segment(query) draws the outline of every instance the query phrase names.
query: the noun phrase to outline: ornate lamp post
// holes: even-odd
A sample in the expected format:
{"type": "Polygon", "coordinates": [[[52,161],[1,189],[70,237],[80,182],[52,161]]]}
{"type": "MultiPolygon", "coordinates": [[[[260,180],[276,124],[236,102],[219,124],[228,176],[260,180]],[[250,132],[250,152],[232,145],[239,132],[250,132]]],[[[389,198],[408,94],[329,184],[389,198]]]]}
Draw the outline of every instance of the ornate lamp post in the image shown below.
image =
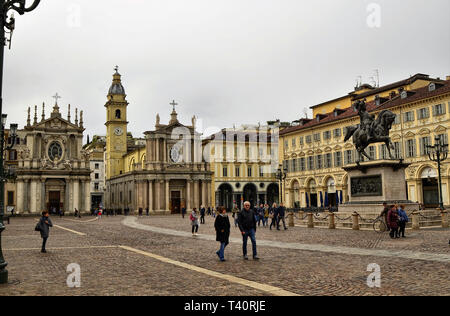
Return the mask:
{"type": "Polygon", "coordinates": [[[444,144],[443,140],[438,136],[436,136],[435,141],[435,146],[427,145],[429,159],[432,161],[437,162],[438,166],[438,174],[439,196],[439,208],[444,211],[443,200],[442,188],[441,175],[441,162],[445,161],[448,157],[448,144],[444,144]]]}
{"type": "MultiPolygon", "coordinates": [[[[8,282],[8,273],[6,269],[7,264],[3,257],[1,243],[1,233],[5,228],[3,224],[4,206],[4,173],[3,169],[4,141],[4,127],[6,123],[6,115],[3,115],[2,108],[2,98],[3,76],[4,48],[8,40],[10,48],[12,34],[15,28],[15,21],[13,14],[9,15],[10,11],[15,11],[21,15],[34,10],[39,4],[41,0],[34,0],[30,6],[26,6],[26,0],[0,0],[0,113],[2,120],[1,125],[0,156],[0,284],[4,284],[8,282]],[[6,39],[6,33],[9,33],[9,40],[6,39]]],[[[11,136],[17,132],[17,124],[11,124],[11,136]]]]}
{"type": "Polygon", "coordinates": [[[283,188],[284,180],[286,179],[288,170],[286,167],[282,167],[282,165],[281,164],[278,170],[277,169],[276,178],[279,180],[280,184],[281,201],[279,202],[283,203],[283,188]]]}

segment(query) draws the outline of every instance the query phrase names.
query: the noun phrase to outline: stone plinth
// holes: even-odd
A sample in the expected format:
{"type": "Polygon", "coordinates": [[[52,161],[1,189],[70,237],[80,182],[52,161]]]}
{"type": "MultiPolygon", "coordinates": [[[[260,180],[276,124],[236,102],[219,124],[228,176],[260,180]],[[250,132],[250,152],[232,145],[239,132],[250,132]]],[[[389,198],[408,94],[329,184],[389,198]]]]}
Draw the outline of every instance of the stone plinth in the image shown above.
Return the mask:
{"type": "Polygon", "coordinates": [[[405,204],[405,211],[418,210],[419,204],[407,200],[407,191],[405,176],[405,169],[410,165],[399,161],[382,160],[384,161],[376,161],[364,162],[359,165],[350,165],[343,168],[348,173],[348,182],[349,202],[339,206],[339,212],[357,212],[361,214],[368,213],[380,213],[383,209],[383,202],[390,204],[405,204]]]}

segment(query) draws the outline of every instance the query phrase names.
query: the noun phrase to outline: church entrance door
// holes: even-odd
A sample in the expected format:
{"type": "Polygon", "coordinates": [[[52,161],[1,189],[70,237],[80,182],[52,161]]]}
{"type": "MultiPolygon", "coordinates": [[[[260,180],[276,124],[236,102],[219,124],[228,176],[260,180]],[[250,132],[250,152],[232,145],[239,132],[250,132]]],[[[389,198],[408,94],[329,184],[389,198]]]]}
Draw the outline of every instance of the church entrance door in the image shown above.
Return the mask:
{"type": "Polygon", "coordinates": [[[171,212],[172,214],[176,214],[181,213],[181,192],[179,191],[171,191],[171,212]]]}
{"type": "Polygon", "coordinates": [[[61,191],[49,191],[49,210],[51,214],[58,214],[60,210],[61,197],[60,192],[61,191]]]}

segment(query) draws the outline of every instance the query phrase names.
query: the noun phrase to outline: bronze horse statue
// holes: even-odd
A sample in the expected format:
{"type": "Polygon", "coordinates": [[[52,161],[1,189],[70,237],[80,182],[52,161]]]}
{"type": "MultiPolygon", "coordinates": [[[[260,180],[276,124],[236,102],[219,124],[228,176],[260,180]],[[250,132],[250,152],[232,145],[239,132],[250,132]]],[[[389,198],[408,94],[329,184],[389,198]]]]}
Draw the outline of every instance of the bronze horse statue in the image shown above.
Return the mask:
{"type": "Polygon", "coordinates": [[[354,126],[346,127],[345,132],[345,137],[344,142],[347,142],[353,135],[353,141],[358,153],[356,160],[358,165],[365,155],[369,160],[373,159],[366,153],[365,149],[371,144],[382,142],[384,142],[389,153],[390,159],[395,159],[391,151],[395,148],[389,136],[389,133],[395,120],[396,116],[393,112],[386,110],[381,111],[376,120],[373,115],[370,114],[366,111],[365,100],[363,101],[359,101],[355,103],[355,107],[358,109],[358,113],[361,119],[361,124],[354,126]]]}

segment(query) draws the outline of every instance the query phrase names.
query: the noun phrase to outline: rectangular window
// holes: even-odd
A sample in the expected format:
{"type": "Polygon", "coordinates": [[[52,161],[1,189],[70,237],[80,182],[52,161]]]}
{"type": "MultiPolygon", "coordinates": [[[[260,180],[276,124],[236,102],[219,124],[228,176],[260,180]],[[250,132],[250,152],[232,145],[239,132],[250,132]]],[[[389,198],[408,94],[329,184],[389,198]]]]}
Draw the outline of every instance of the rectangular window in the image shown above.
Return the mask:
{"type": "Polygon", "coordinates": [[[289,145],[288,140],[285,140],[284,147],[285,151],[289,149],[289,145]]]}
{"type": "Polygon", "coordinates": [[[235,170],[235,175],[236,177],[240,177],[240,167],[236,167],[235,170]]]}
{"type": "Polygon", "coordinates": [[[405,122],[409,122],[414,121],[414,112],[412,111],[408,112],[407,111],[404,115],[404,120],[405,122]]]}
{"type": "Polygon", "coordinates": [[[303,136],[299,138],[299,142],[301,146],[302,145],[304,144],[304,140],[303,136]]]}
{"type": "Polygon", "coordinates": [[[261,166],[259,168],[259,175],[260,177],[264,177],[264,168],[265,167],[261,166]]]}
{"type": "Polygon", "coordinates": [[[95,169],[99,169],[99,164],[97,163],[95,163],[95,169]]]}
{"type": "Polygon", "coordinates": [[[312,143],[312,139],[311,135],[307,135],[309,136],[306,136],[306,143],[308,144],[312,143]]]}
{"type": "Polygon", "coordinates": [[[438,104],[434,106],[433,107],[433,114],[434,116],[438,116],[446,114],[446,109],[445,104],[438,104]]]}
{"type": "Polygon", "coordinates": [[[300,171],[306,171],[305,158],[300,158],[300,171]]]}
{"type": "Polygon", "coordinates": [[[325,168],[331,168],[332,166],[332,155],[333,154],[330,153],[326,154],[325,163],[325,168]]]}
{"type": "Polygon", "coordinates": [[[402,150],[400,142],[395,142],[394,145],[394,158],[397,159],[401,159],[402,157],[402,150]]]}
{"type": "Polygon", "coordinates": [[[247,169],[248,173],[248,177],[252,177],[252,167],[248,167],[248,171],[247,169]]]}
{"type": "Polygon", "coordinates": [[[14,161],[17,160],[17,152],[14,150],[10,150],[9,153],[9,159],[10,161],[14,161]]]}
{"type": "Polygon", "coordinates": [[[428,155],[428,150],[427,146],[430,145],[431,145],[431,137],[424,137],[420,138],[420,154],[421,156],[428,155]]]}
{"type": "Polygon", "coordinates": [[[331,131],[325,131],[323,134],[323,136],[324,140],[328,140],[331,139],[331,131]]]}
{"type": "Polygon", "coordinates": [[[335,152],[334,155],[334,163],[335,167],[341,167],[342,165],[342,152],[335,152]]]}
{"type": "Polygon", "coordinates": [[[15,205],[14,200],[14,191],[8,191],[7,194],[7,204],[8,206],[12,206],[15,205]]]}
{"type": "Polygon", "coordinates": [[[418,119],[424,119],[429,118],[429,108],[427,107],[428,108],[424,108],[417,110],[417,113],[418,119]]]}
{"type": "Polygon", "coordinates": [[[94,190],[98,191],[99,189],[99,183],[94,183],[94,190]]]}
{"type": "Polygon", "coordinates": [[[371,160],[375,160],[376,158],[376,153],[375,146],[370,146],[369,149],[369,155],[371,158],[371,160]]]}
{"type": "Polygon", "coordinates": [[[295,148],[296,146],[296,140],[294,137],[292,140],[292,148],[295,148]]]}
{"type": "Polygon", "coordinates": [[[95,179],[99,179],[99,174],[97,173],[95,173],[95,179]]]}
{"type": "Polygon", "coordinates": [[[381,144],[383,145],[380,145],[379,149],[380,155],[380,159],[383,160],[388,159],[388,157],[387,148],[385,144],[381,144]]]}
{"type": "Polygon", "coordinates": [[[314,170],[314,158],[315,157],[312,156],[308,157],[308,170],[314,170]]]}
{"type": "Polygon", "coordinates": [[[316,168],[319,169],[323,169],[323,157],[322,155],[318,155],[317,157],[316,155],[316,168]]]}
{"type": "Polygon", "coordinates": [[[228,177],[228,171],[227,167],[224,167],[223,170],[223,177],[228,177]]]}
{"type": "Polygon", "coordinates": [[[415,157],[416,155],[416,143],[415,139],[408,139],[406,143],[406,150],[407,156],[408,158],[415,157]]]}
{"type": "Polygon", "coordinates": [[[334,138],[338,138],[342,136],[342,131],[339,127],[337,130],[336,128],[333,132],[334,136],[334,138]]]}
{"type": "Polygon", "coordinates": [[[400,120],[400,115],[397,114],[394,121],[394,125],[396,125],[401,123],[400,120]]]}
{"type": "Polygon", "coordinates": [[[346,165],[354,163],[353,162],[353,150],[348,150],[346,151],[345,152],[345,163],[346,165]]]}
{"type": "Polygon", "coordinates": [[[440,134],[439,136],[438,134],[439,140],[441,145],[448,144],[448,138],[447,134],[440,134]]]}
{"type": "Polygon", "coordinates": [[[314,141],[316,142],[320,142],[321,140],[321,134],[320,133],[316,133],[315,135],[314,133],[314,141]]]}

